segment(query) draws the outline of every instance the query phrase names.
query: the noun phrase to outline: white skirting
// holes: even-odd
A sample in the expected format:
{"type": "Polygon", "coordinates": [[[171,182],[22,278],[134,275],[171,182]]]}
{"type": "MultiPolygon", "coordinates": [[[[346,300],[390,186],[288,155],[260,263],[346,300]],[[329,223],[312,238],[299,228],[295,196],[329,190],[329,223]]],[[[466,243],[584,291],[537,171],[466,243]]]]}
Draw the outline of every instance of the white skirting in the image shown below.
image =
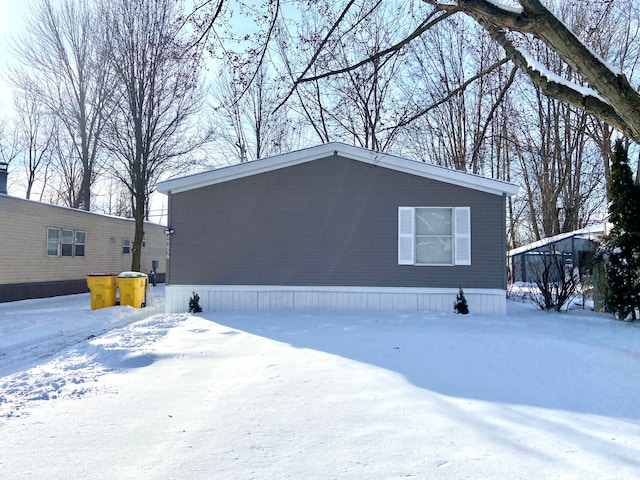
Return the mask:
{"type": "MultiPolygon", "coordinates": [[[[383,287],[317,287],[271,286],[167,285],[166,291],[165,313],[179,313],[188,311],[190,299],[195,291],[199,296],[199,303],[204,312],[227,310],[278,310],[315,309],[338,310],[409,310],[451,312],[459,289],[383,287]]],[[[471,314],[506,314],[506,291],[498,289],[463,289],[471,314]]]]}

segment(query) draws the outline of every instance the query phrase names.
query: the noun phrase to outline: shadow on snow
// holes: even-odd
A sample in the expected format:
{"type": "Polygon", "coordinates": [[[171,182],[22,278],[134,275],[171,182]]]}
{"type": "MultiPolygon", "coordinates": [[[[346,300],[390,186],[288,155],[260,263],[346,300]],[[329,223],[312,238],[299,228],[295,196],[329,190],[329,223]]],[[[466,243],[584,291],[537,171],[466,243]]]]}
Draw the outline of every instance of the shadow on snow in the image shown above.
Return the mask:
{"type": "Polygon", "coordinates": [[[325,352],[399,373],[416,386],[448,396],[624,418],[640,419],[640,386],[634,380],[640,367],[640,330],[633,328],[620,332],[626,325],[604,319],[585,318],[539,313],[534,316],[493,317],[415,312],[279,312],[213,312],[201,315],[221,325],[302,348],[325,352]]]}

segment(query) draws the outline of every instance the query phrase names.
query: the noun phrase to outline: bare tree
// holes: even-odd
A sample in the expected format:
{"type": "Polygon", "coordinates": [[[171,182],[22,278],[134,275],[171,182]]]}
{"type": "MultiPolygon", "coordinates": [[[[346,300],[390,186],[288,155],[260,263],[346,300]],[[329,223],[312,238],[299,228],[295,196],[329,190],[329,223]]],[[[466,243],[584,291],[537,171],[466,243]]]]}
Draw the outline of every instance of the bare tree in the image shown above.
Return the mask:
{"type": "Polygon", "coordinates": [[[36,97],[57,117],[59,124],[66,133],[73,150],[65,155],[66,159],[71,154],[77,158],[82,168],[80,182],[75,178],[78,170],[62,171],[64,185],[75,190],[63,195],[73,208],[81,208],[87,210],[91,209],[91,188],[99,166],[99,145],[106,115],[105,108],[107,99],[111,96],[114,84],[110,73],[107,52],[101,45],[103,34],[97,11],[89,0],[43,0],[26,20],[24,36],[14,43],[13,49],[24,66],[23,70],[13,72],[11,76],[14,85],[27,90],[29,94],[36,97]],[[74,178],[64,178],[65,173],[71,174],[74,178]]]}
{"type": "MultiPolygon", "coordinates": [[[[361,146],[379,151],[385,151],[391,146],[398,131],[397,125],[405,118],[413,105],[412,99],[403,95],[397,87],[400,76],[400,69],[404,61],[400,53],[385,59],[377,59],[357,70],[347,72],[343,75],[324,79],[323,93],[333,102],[326,110],[336,127],[336,134],[345,139],[361,146]]],[[[402,15],[390,5],[389,8],[378,9],[374,12],[359,12],[352,22],[355,26],[348,31],[341,32],[340,41],[336,43],[330,54],[334,63],[341,67],[349,66],[360,56],[368,56],[380,50],[399,30],[403,31],[402,15]]]]}
{"type": "Polygon", "coordinates": [[[15,122],[0,121],[0,161],[9,165],[18,156],[22,149],[21,141],[22,141],[18,127],[15,122]]]}
{"type": "Polygon", "coordinates": [[[438,0],[424,0],[443,12],[461,12],[471,17],[490,33],[492,38],[503,47],[508,57],[546,94],[575,106],[605,121],[640,144],[640,119],[637,114],[640,109],[640,94],[629,82],[625,74],[613,68],[591,49],[553,13],[538,0],[515,0],[512,6],[505,6],[489,0],[466,0],[462,2],[442,2],[438,0]],[[540,68],[538,63],[531,61],[533,56],[521,47],[519,42],[508,33],[524,34],[539,40],[549,47],[567,66],[580,75],[588,87],[561,79],[540,68]]]}
{"type": "Polygon", "coordinates": [[[131,197],[135,227],[133,246],[132,269],[139,272],[144,223],[148,212],[148,200],[160,177],[167,172],[179,173],[189,162],[184,157],[204,141],[205,137],[193,134],[193,118],[203,103],[200,74],[201,58],[199,49],[189,49],[182,16],[174,0],[148,0],[132,2],[128,0],[117,0],[104,3],[102,16],[107,26],[106,46],[116,78],[117,94],[113,98],[113,110],[104,139],[105,145],[116,159],[112,173],[126,185],[131,197]]]}
{"type": "MultiPolygon", "coordinates": [[[[309,82],[295,90],[294,99],[287,102],[287,108],[291,111],[295,112],[302,122],[308,125],[310,131],[322,144],[331,141],[332,133],[325,103],[328,99],[323,96],[320,81],[309,82]]],[[[296,59],[300,56],[291,54],[291,45],[295,46],[293,51],[297,53],[306,46],[308,51],[309,42],[297,42],[284,25],[278,31],[276,39],[284,71],[282,78],[283,82],[294,82],[296,77],[296,59]]],[[[317,69],[317,65],[313,65],[312,69],[317,69]]]]}
{"type": "MultiPolygon", "coordinates": [[[[75,208],[82,203],[78,197],[83,191],[81,187],[84,177],[85,170],[81,159],[77,156],[75,146],[70,143],[68,137],[59,134],[54,138],[53,147],[53,153],[57,160],[54,166],[54,170],[56,178],[51,187],[55,192],[57,197],[55,203],[75,208]]],[[[95,209],[95,201],[91,200],[94,204],[92,209],[95,209]]],[[[93,198],[95,192],[91,192],[93,198]]],[[[90,183],[93,184],[93,178],[90,183]]]]}
{"type": "Polygon", "coordinates": [[[266,65],[261,66],[250,84],[245,86],[243,82],[246,76],[239,74],[230,64],[212,90],[214,106],[211,120],[217,137],[228,147],[232,148],[240,162],[256,159],[280,153],[289,149],[294,141],[293,129],[287,111],[283,109],[275,111],[279,101],[277,81],[270,76],[266,65]]]}
{"type": "MultiPolygon", "coordinates": [[[[366,11],[384,3],[349,0],[345,0],[336,5],[342,12],[319,33],[319,40],[314,53],[295,79],[291,95],[300,84],[355,69],[366,63],[385,58],[404,47],[441,21],[455,14],[465,14],[481,25],[504,50],[507,56],[546,94],[580,108],[613,126],[640,144],[640,119],[637,114],[640,109],[640,95],[629,81],[626,74],[612,67],[591,49],[551,11],[539,0],[506,0],[499,2],[488,0],[468,0],[462,1],[424,0],[423,4],[429,4],[434,8],[426,13],[417,2],[414,16],[421,18],[414,30],[387,47],[354,63],[347,68],[327,68],[323,73],[310,73],[325,47],[335,41],[336,33],[348,17],[349,11],[358,9],[366,11]],[[523,47],[519,35],[540,40],[554,52],[574,71],[580,75],[587,87],[559,79],[540,67],[523,47]]],[[[208,41],[214,31],[226,4],[232,1],[218,0],[199,3],[194,11],[195,25],[200,31],[197,41],[208,41]]],[[[275,18],[281,14],[280,2],[268,2],[272,8],[263,10],[270,15],[269,25],[275,24],[275,18]]],[[[263,45],[261,52],[265,52],[271,36],[266,35],[261,38],[263,45]]],[[[599,2],[607,8],[615,3],[611,1],[599,2]]],[[[633,45],[633,41],[624,44],[633,45]]]]}
{"type": "Polygon", "coordinates": [[[503,127],[499,117],[505,111],[500,107],[508,98],[507,93],[516,79],[516,70],[505,65],[506,61],[488,39],[475,25],[463,18],[448,20],[424,33],[410,48],[412,61],[405,64],[405,68],[413,70],[406,88],[416,98],[419,106],[418,113],[406,123],[405,144],[414,157],[452,168],[477,173],[492,173],[497,179],[505,171],[492,163],[496,153],[491,144],[497,140],[503,127]]]}
{"type": "Polygon", "coordinates": [[[314,76],[314,80],[298,86],[288,105],[307,120],[322,142],[338,139],[381,151],[387,150],[393,144],[405,121],[416,113],[416,99],[399,87],[407,68],[406,52],[399,52],[384,58],[378,57],[356,70],[349,70],[349,66],[360,59],[374,56],[389,43],[411,31],[414,22],[409,14],[410,8],[401,2],[389,1],[375,9],[374,3],[349,12],[332,2],[315,2],[302,12],[298,21],[283,25],[276,31],[279,48],[290,81],[295,81],[298,72],[306,68],[314,76]],[[328,23],[335,25],[334,36],[321,47],[322,37],[318,35],[328,23]],[[342,75],[322,77],[322,72],[332,67],[345,70],[342,75]],[[299,63],[316,51],[315,62],[307,67],[299,63]]]}
{"type": "Polygon", "coordinates": [[[22,148],[18,157],[22,159],[26,179],[25,190],[25,199],[31,199],[37,184],[41,188],[39,198],[41,200],[48,182],[52,164],[54,140],[57,130],[57,126],[43,104],[36,98],[32,97],[28,91],[18,90],[14,95],[14,106],[17,116],[17,122],[18,134],[21,138],[22,148]]]}
{"type": "Polygon", "coordinates": [[[586,113],[556,100],[547,98],[539,94],[536,99],[535,121],[517,113],[515,118],[524,118],[520,126],[513,130],[513,142],[520,165],[520,170],[530,221],[531,235],[524,241],[535,241],[564,232],[572,231],[585,226],[593,219],[594,210],[604,209],[604,188],[600,152],[586,134],[586,113]]]}
{"type": "Polygon", "coordinates": [[[123,183],[119,180],[117,178],[111,177],[104,182],[104,193],[98,195],[99,199],[100,208],[105,214],[129,218],[133,217],[133,213],[131,208],[132,204],[129,191],[123,183]]]}
{"type": "MultiPolygon", "coordinates": [[[[514,112],[513,141],[520,163],[520,172],[527,200],[531,235],[526,240],[530,241],[581,228],[594,220],[601,220],[606,208],[605,195],[611,131],[608,126],[583,110],[561,101],[544,95],[542,89],[534,85],[532,89],[524,83],[518,90],[520,108],[514,112]]],[[[557,11],[574,32],[584,37],[594,51],[604,54],[603,48],[608,48],[604,41],[588,34],[595,28],[604,29],[610,16],[610,12],[604,12],[586,2],[578,4],[564,2],[557,5],[557,11]]],[[[555,78],[576,86],[583,83],[583,79],[556,54],[534,38],[526,44],[529,53],[540,67],[555,78]]],[[[616,27],[609,25],[611,36],[616,32],[616,27]]]]}
{"type": "MultiPolygon", "coordinates": [[[[590,1],[579,4],[581,15],[576,15],[576,21],[571,24],[573,29],[587,44],[591,49],[602,57],[607,59],[608,63],[623,72],[632,80],[638,81],[638,68],[640,60],[640,30],[639,26],[640,18],[640,4],[634,0],[618,0],[614,2],[590,1]]],[[[608,187],[610,180],[610,169],[613,138],[615,133],[613,128],[605,122],[590,115],[588,119],[587,131],[589,135],[598,146],[603,163],[605,183],[608,187]]]]}
{"type": "MultiPolygon", "coordinates": [[[[525,240],[532,241],[581,228],[591,221],[594,209],[604,211],[603,193],[605,189],[602,172],[603,163],[599,149],[587,133],[590,116],[582,110],[553,98],[548,97],[538,88],[524,84],[517,90],[520,108],[513,112],[512,140],[520,165],[521,180],[524,185],[530,219],[531,236],[525,240]]],[[[568,82],[580,82],[572,71],[544,46],[530,47],[536,54],[536,61],[548,71],[568,82]]]]}

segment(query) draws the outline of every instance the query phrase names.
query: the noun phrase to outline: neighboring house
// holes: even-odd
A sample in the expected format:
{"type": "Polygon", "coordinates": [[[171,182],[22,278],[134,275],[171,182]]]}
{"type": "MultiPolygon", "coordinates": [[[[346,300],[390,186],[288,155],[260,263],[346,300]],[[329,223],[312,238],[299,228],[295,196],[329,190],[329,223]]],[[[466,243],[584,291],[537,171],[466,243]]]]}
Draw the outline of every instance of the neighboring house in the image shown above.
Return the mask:
{"type": "Polygon", "coordinates": [[[330,309],[407,309],[451,311],[459,288],[463,288],[472,313],[505,313],[506,284],[505,198],[517,192],[517,185],[343,144],[332,143],[163,182],[157,188],[169,196],[169,222],[166,301],[166,312],[187,311],[189,299],[195,291],[204,310],[325,308],[330,309]]]}
{"type": "Polygon", "coordinates": [[[533,283],[540,278],[542,273],[545,269],[549,269],[550,280],[554,281],[559,279],[567,269],[573,270],[577,269],[580,276],[591,274],[595,255],[601,239],[606,233],[606,224],[601,223],[575,231],[564,233],[535,242],[508,251],[508,261],[511,282],[533,283]]]}
{"type": "MultiPolygon", "coordinates": [[[[119,272],[131,270],[131,252],[135,226],[133,220],[103,215],[22,199],[0,194],[0,243],[3,247],[0,263],[0,302],[87,292],[86,275],[91,272],[119,272]]],[[[159,264],[157,271],[161,280],[164,280],[166,250],[164,226],[146,222],[141,264],[145,274],[152,269],[152,260],[158,260],[159,264]]]]}

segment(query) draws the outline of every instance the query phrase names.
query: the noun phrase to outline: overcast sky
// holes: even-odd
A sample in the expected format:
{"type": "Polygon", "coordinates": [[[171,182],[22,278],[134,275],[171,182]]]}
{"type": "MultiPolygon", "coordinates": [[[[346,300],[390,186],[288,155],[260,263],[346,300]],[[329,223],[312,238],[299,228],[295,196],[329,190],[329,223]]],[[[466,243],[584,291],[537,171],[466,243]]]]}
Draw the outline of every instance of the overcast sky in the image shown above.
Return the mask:
{"type": "Polygon", "coordinates": [[[30,6],[36,4],[38,0],[0,0],[0,73],[0,108],[5,109],[11,107],[12,99],[11,92],[6,83],[5,76],[8,64],[13,60],[8,50],[8,41],[10,37],[19,35],[22,30],[23,18],[30,6]]]}

